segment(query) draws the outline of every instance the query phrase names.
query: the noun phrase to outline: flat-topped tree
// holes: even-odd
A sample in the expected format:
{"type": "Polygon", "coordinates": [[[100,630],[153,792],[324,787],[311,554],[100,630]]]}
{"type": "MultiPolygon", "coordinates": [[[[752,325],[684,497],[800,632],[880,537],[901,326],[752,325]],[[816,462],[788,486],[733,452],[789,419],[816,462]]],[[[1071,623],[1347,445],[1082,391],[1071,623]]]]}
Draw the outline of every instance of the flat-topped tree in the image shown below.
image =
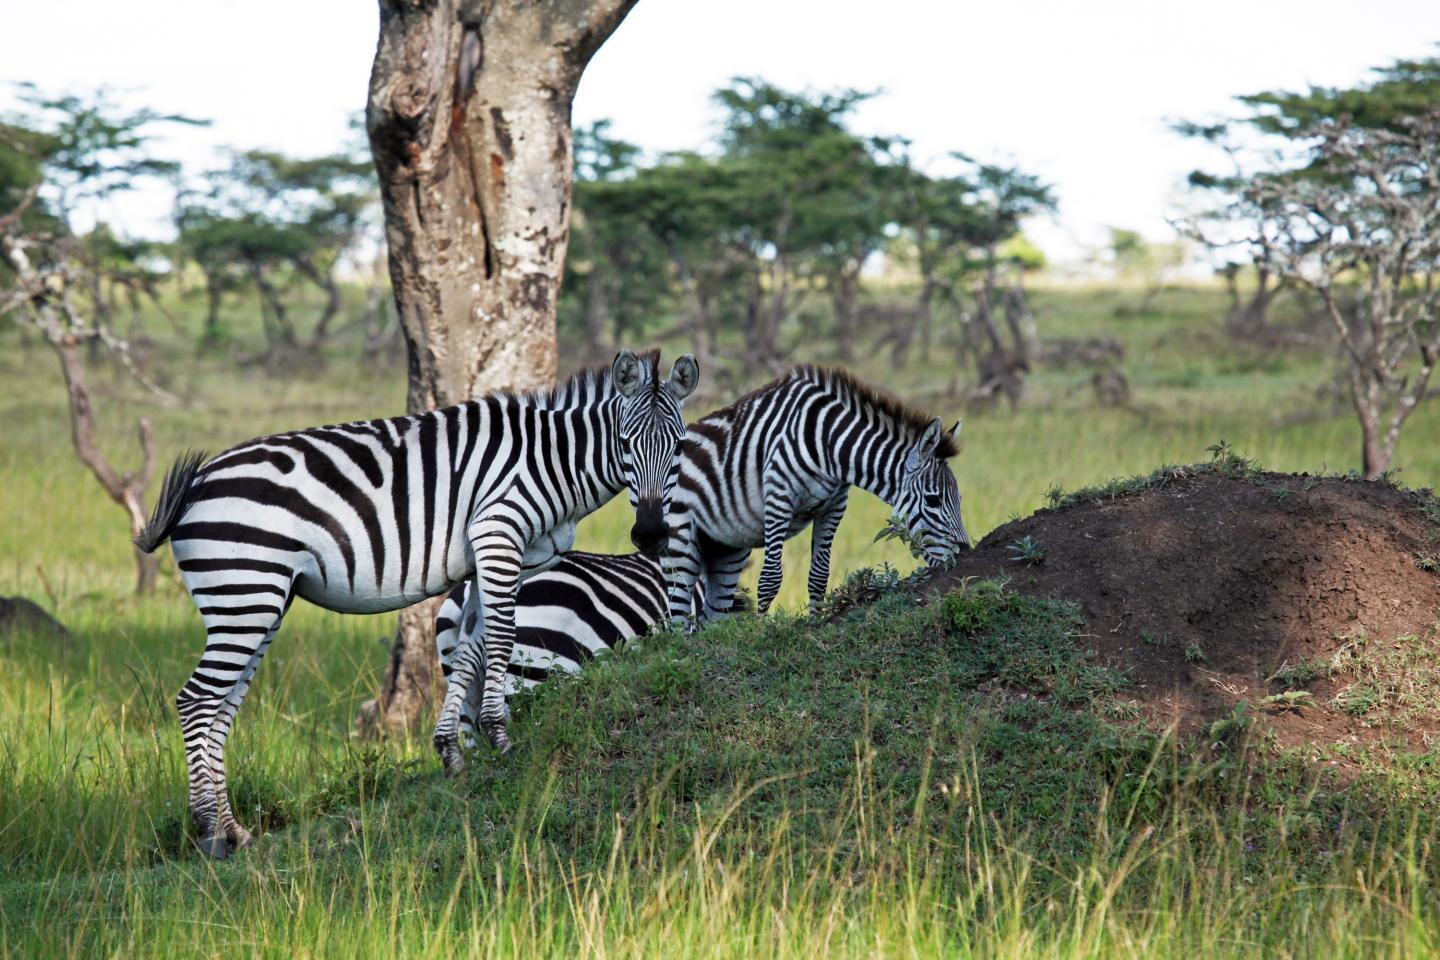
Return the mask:
{"type": "Polygon", "coordinates": [[[291,301],[285,292],[291,278],[300,277],[323,291],[327,301],[305,342],[312,351],[324,343],[342,304],[336,272],[341,259],[360,237],[367,213],[375,204],[372,164],[343,152],[311,157],[295,157],[269,150],[234,151],[227,166],[206,173],[200,188],[187,191],[178,198],[175,219],[179,237],[178,249],[204,272],[209,306],[204,340],[220,340],[218,310],[224,293],[248,285],[254,286],[260,299],[267,360],[283,359],[303,347],[290,312],[291,301]]]}
{"type": "MultiPolygon", "coordinates": [[[[418,413],[497,389],[527,389],[552,383],[556,370],[556,305],[567,249],[572,179],[571,104],[585,66],[634,5],[635,0],[570,0],[541,4],[505,0],[379,0],[380,34],[371,78],[366,120],[384,208],[392,284],[408,347],[408,408],[418,413]]],[[[428,700],[436,671],[432,639],[433,603],[404,611],[388,675],[378,705],[388,726],[410,726],[428,700]]]]}

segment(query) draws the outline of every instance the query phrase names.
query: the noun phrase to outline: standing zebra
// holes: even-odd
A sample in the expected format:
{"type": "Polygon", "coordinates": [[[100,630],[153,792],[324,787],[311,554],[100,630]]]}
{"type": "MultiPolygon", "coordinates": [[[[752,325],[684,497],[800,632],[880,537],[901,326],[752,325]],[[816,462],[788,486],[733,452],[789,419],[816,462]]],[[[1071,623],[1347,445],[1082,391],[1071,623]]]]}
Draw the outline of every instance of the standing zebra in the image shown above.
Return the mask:
{"type": "MultiPolygon", "coordinates": [[[[187,753],[190,811],[200,830],[202,851],[219,858],[251,836],[233,817],[225,786],[224,743],[255,671],[294,596],[342,613],[395,610],[444,591],[473,574],[478,585],[471,598],[493,656],[485,667],[480,723],[492,745],[508,751],[502,688],[514,634],[514,600],[523,569],[540,569],[573,540],[574,524],[627,487],[637,517],[630,536],[639,549],[657,554],[665,546],[670,496],[678,475],[677,449],[685,434],[681,406],[698,381],[698,365],[689,354],[676,361],[668,381],[660,381],[658,350],[638,357],[626,349],[608,370],[585,371],[552,389],[520,394],[503,393],[423,414],[310,429],[255,439],[205,462],[203,454],[186,455],[169,470],[151,520],[135,542],[149,552],[169,538],[179,571],[207,626],[206,652],[176,699],[187,753]]],[[[458,711],[485,658],[477,643],[461,640],[433,739],[448,774],[464,768],[457,744],[458,711]]]]}
{"type": "Polygon", "coordinates": [[[925,549],[926,561],[935,566],[969,541],[961,516],[961,497],[947,460],[958,452],[959,421],[948,433],[941,423],[840,370],[801,364],[771,383],[690,425],[682,452],[681,473],[667,562],[674,565],[669,582],[670,616],[676,620],[689,615],[696,581],[702,582],[705,602],[699,618],[701,623],[729,609],[740,573],[753,547],[765,547],[757,594],[757,611],[766,613],[781,585],[783,542],[814,523],[808,590],[811,612],[817,611],[826,591],[832,540],[845,511],[850,485],[862,487],[890,505],[925,549]]]}
{"type": "MultiPolygon", "coordinates": [[[[552,567],[529,578],[519,589],[515,610],[516,642],[508,667],[505,697],[539,684],[555,671],[573,673],[595,656],[618,648],[665,619],[668,608],[664,574],[659,561],[641,554],[611,555],[573,551],[564,553],[552,567]]],[[[450,677],[454,654],[463,637],[475,634],[478,624],[465,625],[465,610],[473,582],[467,581],[451,591],[440,608],[435,623],[436,644],[444,676],[450,677]]],[[[473,688],[460,713],[461,738],[468,747],[474,740],[478,699],[473,688]]]]}

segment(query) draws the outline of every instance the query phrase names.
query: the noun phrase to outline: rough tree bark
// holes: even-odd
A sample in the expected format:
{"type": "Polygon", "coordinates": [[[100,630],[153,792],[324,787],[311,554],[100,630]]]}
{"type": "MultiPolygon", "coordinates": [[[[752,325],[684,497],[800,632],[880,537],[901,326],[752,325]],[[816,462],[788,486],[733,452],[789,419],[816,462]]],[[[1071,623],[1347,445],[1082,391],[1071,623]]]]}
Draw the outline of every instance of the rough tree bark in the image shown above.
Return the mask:
{"type": "MultiPolygon", "coordinates": [[[[491,390],[529,388],[553,382],[556,366],[555,306],[567,248],[572,172],[570,108],[583,68],[632,7],[636,0],[558,0],[542,4],[495,0],[380,0],[380,35],[370,83],[366,122],[381,189],[394,293],[408,348],[408,407],[413,413],[459,402],[491,390]]],[[[389,729],[411,729],[430,704],[437,674],[432,632],[434,600],[402,611],[387,678],[378,700],[362,709],[362,722],[389,729]]]]}

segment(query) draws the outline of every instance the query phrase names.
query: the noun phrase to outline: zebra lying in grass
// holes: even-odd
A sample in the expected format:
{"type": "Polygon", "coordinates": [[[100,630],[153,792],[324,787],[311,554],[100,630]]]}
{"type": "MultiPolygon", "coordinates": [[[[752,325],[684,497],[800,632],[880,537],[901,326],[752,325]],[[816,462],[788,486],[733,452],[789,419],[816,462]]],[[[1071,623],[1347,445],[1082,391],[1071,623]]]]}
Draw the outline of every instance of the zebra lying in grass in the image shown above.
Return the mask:
{"type": "MultiPolygon", "coordinates": [[[[551,568],[528,579],[519,590],[515,611],[516,640],[507,670],[504,692],[507,698],[544,680],[554,672],[574,673],[595,656],[617,649],[665,619],[668,598],[661,563],[642,554],[610,555],[572,551],[563,554],[551,568]]],[[[444,676],[450,677],[454,652],[466,631],[462,630],[471,582],[467,582],[452,590],[440,607],[435,623],[436,643],[444,676]]],[[[473,746],[479,703],[472,690],[461,710],[460,731],[466,747],[473,746]]],[[[477,623],[468,632],[474,634],[477,623]]]]}
{"type": "Polygon", "coordinates": [[[698,619],[701,623],[730,608],[739,574],[754,547],[765,547],[755,606],[763,614],[769,608],[781,585],[783,542],[814,523],[808,590],[811,612],[818,610],[827,586],[831,545],[852,485],[869,491],[892,507],[924,550],[927,562],[938,565],[970,541],[961,518],[961,496],[947,460],[956,454],[960,422],[946,432],[941,421],[913,409],[844,371],[802,364],[771,383],[690,425],[682,452],[681,475],[666,563],[674,566],[668,587],[671,618],[680,619],[690,615],[694,586],[701,582],[706,601],[698,619]]]}
{"type": "MultiPolygon", "coordinates": [[[[203,851],[218,858],[251,839],[230,810],[225,781],[224,742],[260,661],[295,596],[341,612],[378,612],[406,606],[475,576],[466,622],[482,627],[492,656],[484,673],[479,720],[492,745],[507,751],[503,685],[514,637],[514,603],[522,573],[556,560],[555,552],[573,542],[574,524],[627,487],[637,518],[630,536],[640,549],[658,554],[666,542],[668,506],[678,473],[677,450],[685,434],[681,406],[698,382],[698,366],[690,355],[677,359],[668,381],[660,380],[658,350],[640,356],[622,350],[609,369],[582,372],[551,390],[496,395],[424,414],[302,430],[248,441],[208,461],[199,453],[183,457],[170,469],[152,518],[135,543],[148,552],[170,539],[177,566],[206,623],[207,644],[201,661],[177,697],[189,773],[189,802],[203,851]]],[[[457,741],[460,709],[486,658],[472,638],[462,636],[433,739],[448,774],[464,767],[457,741]]]]}
{"type": "MultiPolygon", "coordinates": [[[[516,641],[507,671],[505,694],[507,698],[541,683],[556,672],[574,674],[593,658],[620,648],[664,621],[668,609],[666,583],[660,560],[639,553],[613,555],[572,551],[562,554],[558,563],[526,580],[519,590],[515,611],[516,641]]],[[[448,678],[455,649],[461,638],[465,606],[471,587],[469,580],[452,590],[440,607],[435,623],[437,650],[444,675],[448,678]]],[[[459,731],[466,748],[473,747],[477,728],[478,697],[470,696],[462,708],[459,731]]],[[[696,604],[703,604],[703,597],[697,595],[696,604]]]]}

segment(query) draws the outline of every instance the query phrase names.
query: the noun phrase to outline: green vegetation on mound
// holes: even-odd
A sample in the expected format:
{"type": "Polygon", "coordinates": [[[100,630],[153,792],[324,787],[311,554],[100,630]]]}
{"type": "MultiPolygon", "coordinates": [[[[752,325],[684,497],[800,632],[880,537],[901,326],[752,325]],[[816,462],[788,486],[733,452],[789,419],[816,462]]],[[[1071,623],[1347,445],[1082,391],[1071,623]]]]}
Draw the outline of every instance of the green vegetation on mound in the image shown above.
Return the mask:
{"type": "Polygon", "coordinates": [[[1433,947],[1434,827],[1427,808],[1397,790],[1432,771],[1378,769],[1343,788],[1316,775],[1302,757],[1273,755],[1243,717],[1198,743],[1144,728],[1126,711],[1126,677],[1087,658],[1078,613],[1066,602],[1023,597],[992,581],[974,581],[922,604],[905,583],[866,573],[849,585],[881,594],[824,622],[741,616],[690,639],[669,633],[519,699],[512,728],[521,749],[504,761],[481,752],[466,777],[446,782],[424,743],[325,750],[305,742],[310,722],[264,705],[230,761],[240,817],[272,828],[253,849],[214,865],[183,848],[174,811],[184,803],[178,732],[141,678],[89,705],[62,696],[59,708],[33,710],[0,740],[0,905],[6,954],[404,954],[738,956],[1170,953],[1242,954],[1261,947],[1331,954],[1433,947]]]}

